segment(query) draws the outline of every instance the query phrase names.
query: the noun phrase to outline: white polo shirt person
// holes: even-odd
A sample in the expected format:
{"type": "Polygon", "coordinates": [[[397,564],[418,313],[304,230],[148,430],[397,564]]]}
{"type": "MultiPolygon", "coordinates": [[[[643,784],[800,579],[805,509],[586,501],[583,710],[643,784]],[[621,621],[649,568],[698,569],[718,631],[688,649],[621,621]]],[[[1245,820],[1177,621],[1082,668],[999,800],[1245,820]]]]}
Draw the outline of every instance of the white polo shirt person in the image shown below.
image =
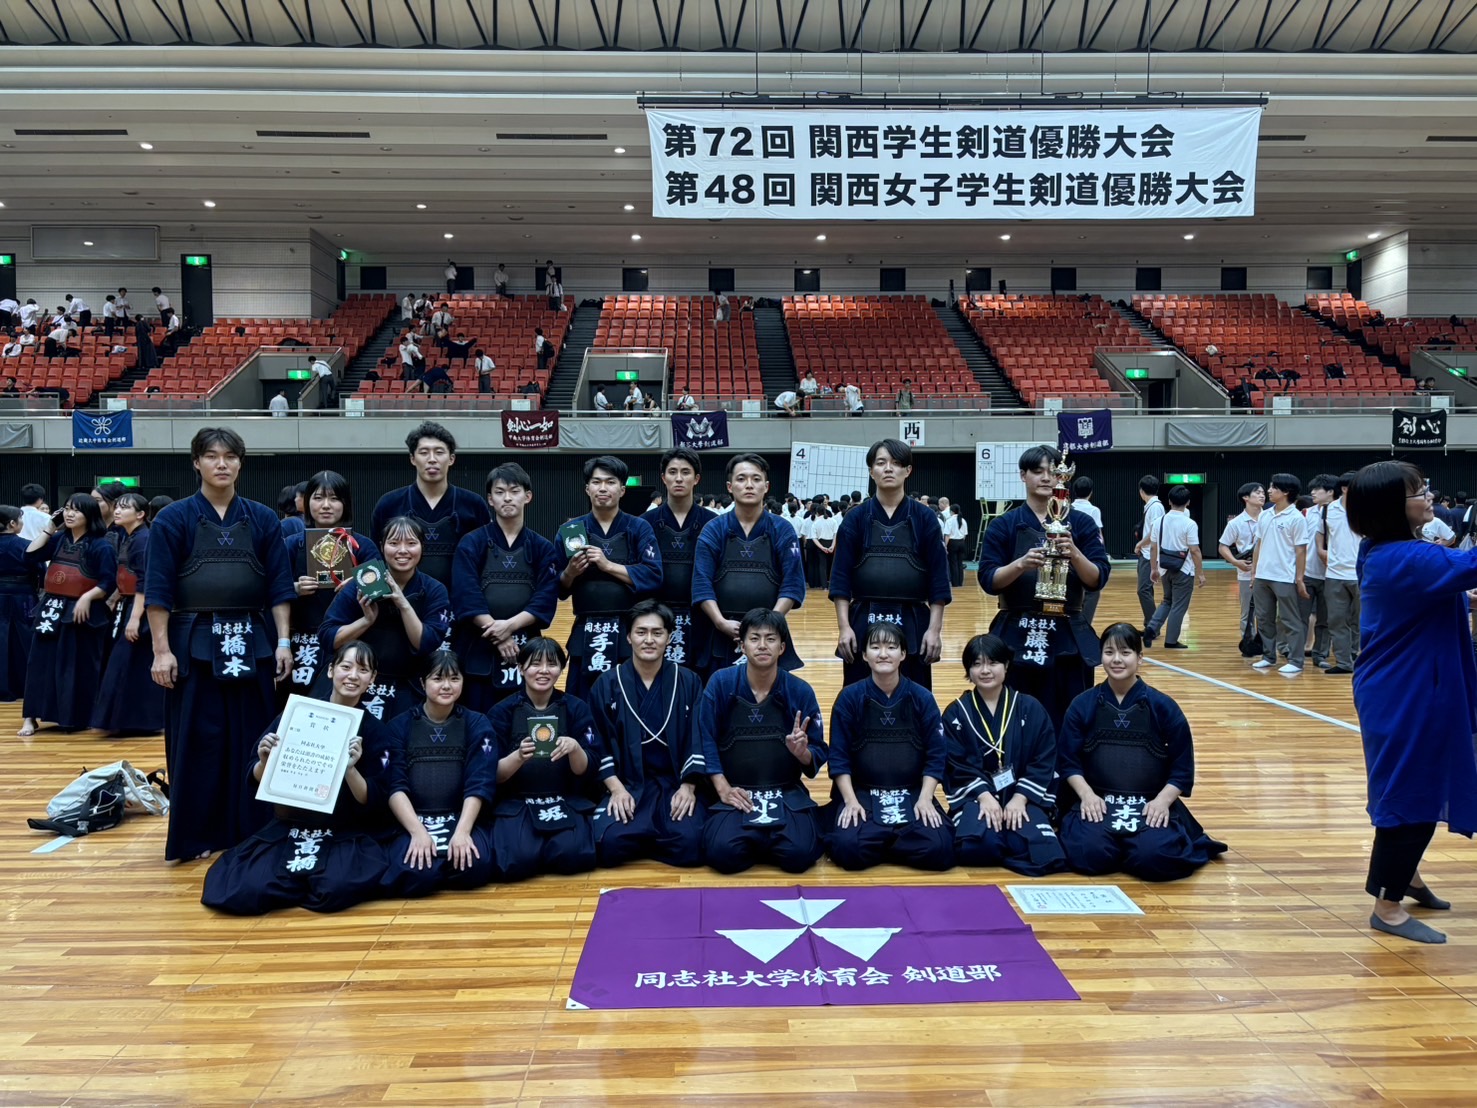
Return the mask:
{"type": "Polygon", "coordinates": [[[1269,669],[1275,667],[1279,652],[1287,658],[1278,671],[1289,676],[1302,673],[1308,625],[1301,617],[1301,600],[1307,597],[1305,574],[1308,535],[1305,520],[1294,504],[1301,491],[1301,482],[1292,474],[1275,474],[1266,489],[1271,509],[1264,510],[1258,520],[1258,533],[1253,562],[1253,599],[1263,646],[1263,655],[1252,668],[1269,669]]]}
{"type": "Polygon", "coordinates": [[[1164,506],[1159,497],[1160,483],[1158,478],[1152,475],[1146,475],[1139,480],[1139,495],[1144,506],[1142,510],[1139,540],[1134,549],[1139,558],[1137,565],[1137,593],[1145,625],[1149,623],[1156,609],[1155,596],[1152,579],[1153,543],[1156,539],[1159,523],[1165,512],[1164,506]]]}
{"type": "Polygon", "coordinates": [[[1154,538],[1152,578],[1157,578],[1163,585],[1163,597],[1145,628],[1146,641],[1164,631],[1164,646],[1169,649],[1187,649],[1188,645],[1181,641],[1182,624],[1197,585],[1203,585],[1205,580],[1201,563],[1199,527],[1188,512],[1189,490],[1180,484],[1169,491],[1171,509],[1163,515],[1154,538]],[[1176,555],[1184,557],[1179,567],[1173,568],[1165,563],[1176,555]]]}
{"type": "MultiPolygon", "coordinates": [[[[1328,613],[1330,666],[1323,671],[1328,674],[1351,674],[1359,652],[1360,595],[1356,569],[1360,540],[1349,527],[1343,495],[1326,508],[1326,527],[1317,538],[1324,547],[1325,565],[1325,603],[1328,613]]],[[[1339,484],[1346,488],[1342,477],[1339,484]]]]}

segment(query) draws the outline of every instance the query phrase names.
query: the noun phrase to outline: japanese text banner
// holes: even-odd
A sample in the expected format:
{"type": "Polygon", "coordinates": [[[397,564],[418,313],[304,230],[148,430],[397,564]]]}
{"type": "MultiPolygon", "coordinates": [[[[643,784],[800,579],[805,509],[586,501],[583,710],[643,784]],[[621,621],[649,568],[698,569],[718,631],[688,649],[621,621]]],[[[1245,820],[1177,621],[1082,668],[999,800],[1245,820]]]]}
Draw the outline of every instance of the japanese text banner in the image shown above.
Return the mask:
{"type": "Polygon", "coordinates": [[[1260,108],[1048,111],[648,111],[653,171],[653,216],[669,218],[856,219],[1072,219],[1180,219],[1253,215],[1260,108]]]}

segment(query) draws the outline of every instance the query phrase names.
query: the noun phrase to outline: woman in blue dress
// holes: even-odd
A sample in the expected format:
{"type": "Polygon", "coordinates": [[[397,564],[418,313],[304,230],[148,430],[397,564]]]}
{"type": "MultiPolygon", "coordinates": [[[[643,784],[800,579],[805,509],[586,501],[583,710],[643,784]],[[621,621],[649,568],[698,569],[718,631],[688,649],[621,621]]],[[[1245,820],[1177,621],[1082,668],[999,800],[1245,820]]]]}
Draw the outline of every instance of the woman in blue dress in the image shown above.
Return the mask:
{"type": "Polygon", "coordinates": [[[23,697],[27,661],[32,635],[32,612],[35,606],[37,574],[26,555],[28,543],[20,535],[23,518],[20,508],[0,504],[0,702],[13,702],[23,697]]]}
{"type": "Polygon", "coordinates": [[[152,734],[163,730],[165,692],[152,681],[153,640],[145,613],[146,597],[143,588],[146,572],[149,532],[149,500],[135,492],[124,493],[113,503],[113,520],[122,537],[118,544],[117,588],[118,604],[113,621],[112,643],[90,724],[111,736],[123,733],[152,734]]]}
{"type": "Polygon", "coordinates": [[[1349,526],[1369,543],[1360,566],[1361,649],[1353,680],[1354,701],[1360,724],[1368,779],[1368,811],[1375,830],[1366,889],[1374,899],[1371,928],[1419,943],[1445,943],[1446,936],[1411,916],[1401,903],[1406,897],[1424,909],[1450,909],[1421,879],[1418,866],[1439,822],[1469,839],[1477,828],[1477,761],[1472,738],[1477,725],[1477,673],[1468,626],[1467,590],[1477,587],[1477,551],[1463,551],[1420,541],[1421,528],[1433,519],[1432,496],[1420,471],[1407,463],[1383,460],[1360,469],[1346,493],[1349,526]]]}

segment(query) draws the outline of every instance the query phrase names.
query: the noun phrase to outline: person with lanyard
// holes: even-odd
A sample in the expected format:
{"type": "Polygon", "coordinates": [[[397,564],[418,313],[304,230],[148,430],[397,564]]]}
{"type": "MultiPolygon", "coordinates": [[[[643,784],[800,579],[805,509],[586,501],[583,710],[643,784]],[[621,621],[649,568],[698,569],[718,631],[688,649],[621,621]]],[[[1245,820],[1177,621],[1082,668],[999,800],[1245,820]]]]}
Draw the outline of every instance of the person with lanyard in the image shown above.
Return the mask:
{"type": "Polygon", "coordinates": [[[146,577],[150,529],[148,525],[149,501],[138,492],[127,492],[114,504],[114,520],[125,536],[118,546],[116,584],[119,599],[112,631],[112,645],[92,713],[91,727],[112,736],[123,733],[156,734],[164,729],[165,692],[150,680],[154,652],[145,614],[147,597],[140,584],[146,577]]]}
{"type": "Polygon", "coordinates": [[[1107,583],[1111,567],[1094,523],[1087,515],[1069,510],[1066,521],[1071,533],[1056,542],[1056,553],[1069,562],[1064,602],[1052,604],[1061,611],[1048,611],[1036,594],[1038,571],[1046,562],[1044,529],[1055,484],[1054,467],[1063,460],[1060,451],[1045,444],[1024,450],[1018,464],[1026,495],[1025,502],[991,521],[983,538],[977,576],[984,593],[999,597],[999,609],[989,629],[1011,646],[1015,656],[1006,679],[1011,688],[1040,700],[1057,727],[1072,699],[1091,685],[1093,669],[1100,658],[1097,639],[1072,618],[1080,612],[1085,592],[1101,590],[1107,583]]]}
{"type": "Polygon", "coordinates": [[[703,529],[717,516],[711,511],[694,503],[694,492],[701,479],[702,465],[697,453],[686,447],[675,447],[662,454],[658,469],[666,492],[665,502],[653,506],[643,516],[655,535],[662,562],[662,582],[653,596],[672,612],[674,623],[666,648],[666,659],[700,673],[700,658],[706,657],[713,626],[705,611],[694,610],[693,581],[696,550],[703,529]]]}
{"type": "Polygon", "coordinates": [[[265,823],[270,810],[255,801],[248,774],[260,739],[275,709],[274,681],[286,680],[291,668],[290,603],[295,594],[275,511],[236,492],[247,448],[235,430],[208,427],[197,431],[191,443],[192,464],[201,479],[200,491],[161,510],[151,527],[144,592],[154,651],[152,679],[166,690],[165,749],[171,798],[165,859],[187,861],[237,844],[265,823]]]}
{"type": "MultiPolygon", "coordinates": [[[[769,489],[768,464],[759,454],[747,453],[732,457],[727,466],[727,489],[733,498],[734,510],[707,523],[698,539],[692,579],[692,605],[705,613],[713,628],[706,655],[698,660],[707,675],[734,664],[742,658],[740,620],[755,608],[771,609],[781,616],[804,603],[806,588],[800,544],[792,526],[776,515],[766,511],[764,501],[769,489]]],[[[804,665],[788,638],[779,660],[780,667],[790,672],[804,665]]]]}
{"type": "Polygon", "coordinates": [[[313,536],[317,554],[310,572],[308,535],[306,525],[283,539],[296,594],[291,606],[290,629],[293,666],[283,694],[309,695],[322,668],[325,655],[317,636],[336,594],[352,579],[353,567],[383,558],[374,540],[352,528],[353,506],[349,480],[335,471],[323,469],[308,479],[303,489],[304,511],[313,530],[328,533],[313,536]],[[316,567],[328,563],[340,568],[324,571],[316,567]],[[320,583],[319,572],[326,572],[330,579],[320,583]]]}
{"type": "Polygon", "coordinates": [[[558,577],[554,544],[526,526],[525,511],[533,499],[532,479],[522,466],[509,461],[494,467],[487,476],[487,499],[494,521],[464,536],[458,545],[452,573],[452,597],[457,619],[452,641],[466,671],[462,704],[483,713],[517,690],[522,680],[517,665],[518,651],[531,636],[538,635],[554,621],[558,600],[558,577]]]}
{"type": "Polygon", "coordinates": [[[1046,710],[1035,698],[1007,687],[1005,678],[1014,653],[998,635],[982,634],[970,639],[963,652],[964,671],[972,687],[946,708],[942,716],[949,743],[945,787],[953,823],[956,858],[960,865],[1003,867],[1026,876],[1041,876],[1066,869],[1065,857],[1052,825],[1056,807],[1055,786],[1057,752],[1055,731],[1046,710]]]}
{"type": "Polygon", "coordinates": [[[105,601],[116,589],[117,548],[108,538],[96,499],[85,493],[73,493],[60,513],[61,532],[54,517],[25,551],[32,568],[46,567],[42,596],[36,612],[26,667],[21,738],[34,734],[41,720],[53,721],[64,732],[88,728],[94,698],[103,673],[112,615],[105,601]]]}
{"type": "MultiPolygon", "coordinates": [[[[385,749],[386,738],[380,722],[365,711],[347,747],[347,769],[330,813],[275,803],[271,820],[253,835],[220,855],[205,875],[200,903],[230,915],[255,916],[279,909],[297,907],[324,913],[340,911],[380,895],[380,883],[388,863],[384,848],[372,832],[370,787],[360,764],[367,765],[385,749]]],[[[375,678],[375,660],[369,645],[355,641],[338,652],[330,668],[331,688],[327,703],[356,709],[375,678]]],[[[263,778],[273,750],[281,744],[279,713],[259,741],[249,783],[254,790],[263,778]]]]}
{"type": "Polygon", "coordinates": [[[455,552],[462,537],[489,523],[491,519],[487,501],[473,492],[450,484],[450,472],[456,461],[456,441],[451,432],[438,423],[426,421],[407,434],[406,445],[417,477],[413,484],[385,493],[375,506],[369,533],[383,547],[387,523],[397,516],[412,516],[420,522],[424,538],[421,571],[448,589],[452,586],[452,570],[455,552]]]}
{"type": "Polygon", "coordinates": [[[706,817],[702,837],[705,862],[721,873],[737,873],[763,862],[795,874],[807,870],[820,858],[823,848],[818,810],[802,778],[814,778],[828,758],[819,707],[812,687],[779,666],[790,637],[783,613],[756,608],[743,616],[739,637],[747,664],[720,669],[708,682],[700,701],[696,726],[704,762],[717,796],[706,817]]]}
{"type": "Polygon", "coordinates": [[[1314,503],[1304,514],[1307,531],[1305,583],[1309,596],[1300,601],[1300,618],[1305,629],[1311,621],[1313,625],[1308,634],[1310,647],[1305,648],[1318,669],[1325,670],[1331,664],[1328,660],[1330,645],[1329,625],[1330,619],[1326,601],[1326,584],[1327,572],[1323,549],[1316,540],[1325,531],[1325,514],[1338,492],[1338,479],[1335,474],[1319,473],[1309,482],[1309,491],[1314,503]]]}
{"type": "Polygon", "coordinates": [[[931,688],[931,665],[939,659],[945,607],[952,599],[947,555],[938,517],[929,506],[908,497],[905,484],[912,471],[912,448],[898,439],[884,439],[872,444],[867,453],[867,464],[876,489],[875,495],[843,518],[836,533],[829,588],[838,626],[837,656],[843,660],[843,684],[849,685],[866,678],[868,668],[860,647],[871,624],[890,621],[903,629],[905,648],[902,674],[926,688],[931,688]]]}
{"type": "Polygon", "coordinates": [[[1218,541],[1218,554],[1236,569],[1240,612],[1240,624],[1243,634],[1255,626],[1252,598],[1252,576],[1253,556],[1258,534],[1258,520],[1266,500],[1265,488],[1258,482],[1246,482],[1238,489],[1237,494],[1243,511],[1228,521],[1218,541]]]}
{"type": "Polygon", "coordinates": [[[636,603],[628,617],[631,658],[600,677],[591,693],[590,706],[599,743],[598,772],[610,796],[593,814],[597,854],[601,866],[615,866],[644,857],[675,866],[697,866],[701,859],[701,835],[705,812],[706,768],[692,728],[704,686],[696,673],[671,661],[666,650],[677,625],[671,609],[652,598],[636,603]]]}
{"type": "Polygon", "coordinates": [[[862,870],[885,862],[939,872],[954,865],[953,836],[935,794],[945,772],[947,744],[937,704],[929,690],[900,674],[906,650],[901,627],[886,621],[869,626],[861,649],[871,677],[843,688],[831,712],[828,771],[832,784],[831,802],[820,818],[831,828],[825,839],[829,856],[844,870],[862,870]]]}
{"type": "Polygon", "coordinates": [[[390,595],[370,600],[361,595],[363,585],[358,574],[335,593],[317,633],[322,655],[332,656],[346,643],[362,639],[371,645],[377,660],[378,682],[371,687],[363,708],[384,722],[413,709],[423,691],[423,681],[432,655],[443,646],[450,629],[452,612],[448,593],[441,583],[420,571],[424,533],[420,520],[405,515],[391,520],[384,529],[383,553],[390,595]]]}
{"type": "Polygon", "coordinates": [[[587,460],[583,467],[584,487],[592,510],[565,525],[555,542],[560,598],[572,597],[574,618],[567,647],[571,664],[564,690],[571,696],[584,699],[597,678],[629,655],[622,620],[636,601],[654,593],[661,585],[664,567],[655,536],[646,520],[620,510],[628,471],[626,464],[613,456],[603,455],[587,460]],[[577,524],[575,531],[562,533],[577,524]]]}
{"type": "Polygon", "coordinates": [[[1351,675],[1359,655],[1361,603],[1357,567],[1360,539],[1349,527],[1346,503],[1347,491],[1355,475],[1352,471],[1338,476],[1338,497],[1326,508],[1324,525],[1317,536],[1318,550],[1326,565],[1325,593],[1329,619],[1329,644],[1333,663],[1323,668],[1325,675],[1351,675]]]}
{"type": "Polygon", "coordinates": [[[1074,698],[1063,722],[1058,745],[1057,772],[1074,794],[1060,822],[1059,837],[1069,867],[1092,877],[1121,871],[1144,881],[1166,881],[1184,878],[1228,849],[1225,844],[1209,838],[1181,799],[1190,795],[1195,775],[1192,735],[1184,713],[1170,697],[1147,685],[1140,676],[1144,643],[1138,630],[1126,623],[1115,623],[1104,630],[1099,643],[1106,681],[1074,698]]]}
{"type": "Polygon", "coordinates": [[[482,887],[495,878],[497,862],[489,818],[497,799],[497,742],[488,718],[459,704],[464,675],[455,652],[444,649],[437,651],[425,677],[425,700],[387,725],[380,769],[371,780],[372,795],[382,796],[399,828],[381,838],[388,856],[379,894],[386,897],[421,897],[445,888],[466,890],[482,887]]]}
{"type": "Polygon", "coordinates": [[[571,875],[594,869],[597,859],[592,820],[597,784],[591,770],[597,755],[597,740],[590,711],[583,700],[560,692],[554,687],[566,664],[566,655],[554,640],[535,635],[519,650],[518,663],[524,679],[521,691],[497,704],[489,717],[498,760],[496,773],[499,791],[491,833],[502,880],[516,881],[548,873],[571,875]]]}
{"type": "Polygon", "coordinates": [[[10,703],[23,698],[27,661],[33,633],[31,615],[39,580],[38,565],[27,558],[28,541],[22,536],[23,516],[21,509],[8,505],[0,505],[0,703],[10,703]]]}
{"type": "Polygon", "coordinates": [[[1137,593],[1145,626],[1151,620],[1156,607],[1152,574],[1153,565],[1152,548],[1159,524],[1165,513],[1164,504],[1159,500],[1160,480],[1152,475],[1145,475],[1139,480],[1138,487],[1139,496],[1143,504],[1139,539],[1134,548],[1134,552],[1137,557],[1137,593]]]}

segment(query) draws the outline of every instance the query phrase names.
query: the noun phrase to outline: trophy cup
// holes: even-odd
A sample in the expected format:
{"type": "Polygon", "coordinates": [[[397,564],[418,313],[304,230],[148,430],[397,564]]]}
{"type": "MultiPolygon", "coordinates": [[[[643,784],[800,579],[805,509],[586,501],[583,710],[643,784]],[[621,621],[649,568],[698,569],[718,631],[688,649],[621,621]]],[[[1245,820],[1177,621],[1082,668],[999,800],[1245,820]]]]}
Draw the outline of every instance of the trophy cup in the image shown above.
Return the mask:
{"type": "Polygon", "coordinates": [[[1058,550],[1058,540],[1071,538],[1071,529],[1066,520],[1070,510],[1068,485],[1075,474],[1075,465],[1068,465],[1066,453],[1052,469],[1055,480],[1052,497],[1047,506],[1049,519],[1044,527],[1046,538],[1043,548],[1045,562],[1039,571],[1034,597],[1042,603],[1042,609],[1046,614],[1064,615],[1070,559],[1058,550]]]}

